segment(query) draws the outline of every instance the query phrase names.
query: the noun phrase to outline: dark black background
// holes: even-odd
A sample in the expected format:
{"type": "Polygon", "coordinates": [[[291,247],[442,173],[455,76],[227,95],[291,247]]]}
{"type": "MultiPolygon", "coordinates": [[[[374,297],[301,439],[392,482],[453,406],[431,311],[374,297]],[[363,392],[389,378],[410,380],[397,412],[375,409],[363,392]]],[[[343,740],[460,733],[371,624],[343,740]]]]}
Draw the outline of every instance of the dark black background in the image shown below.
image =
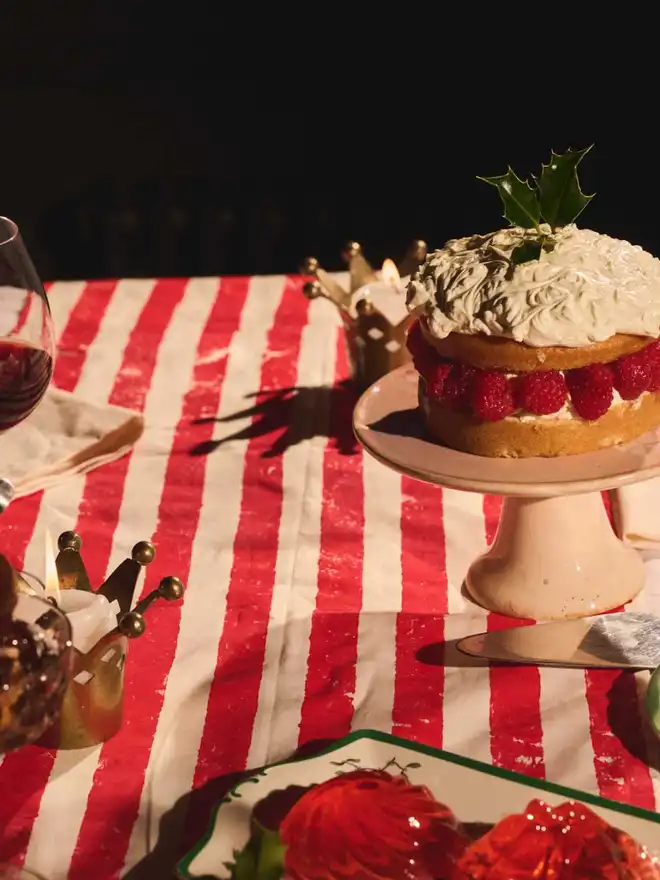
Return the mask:
{"type": "Polygon", "coordinates": [[[0,16],[3,70],[0,79],[0,212],[16,219],[45,279],[294,272],[306,254],[316,254],[329,269],[341,267],[340,252],[347,239],[358,239],[374,262],[400,254],[412,238],[420,236],[436,247],[450,237],[496,228],[502,220],[498,195],[475,177],[502,173],[510,162],[523,176],[537,170],[550,151],[596,144],[581,169],[585,191],[598,194],[580,222],[660,253],[656,214],[659,184],[655,174],[657,143],[654,112],[639,89],[614,91],[578,55],[564,71],[562,58],[555,56],[550,76],[545,67],[529,72],[493,68],[490,79],[465,67],[383,83],[380,79],[343,81],[334,74],[346,66],[348,40],[338,56],[302,45],[294,56],[296,76],[276,82],[274,62],[221,65],[223,51],[232,44],[252,60],[260,53],[245,30],[219,37],[202,14],[168,18],[167,9],[140,18],[110,4],[24,3],[7,2],[0,16]]]}

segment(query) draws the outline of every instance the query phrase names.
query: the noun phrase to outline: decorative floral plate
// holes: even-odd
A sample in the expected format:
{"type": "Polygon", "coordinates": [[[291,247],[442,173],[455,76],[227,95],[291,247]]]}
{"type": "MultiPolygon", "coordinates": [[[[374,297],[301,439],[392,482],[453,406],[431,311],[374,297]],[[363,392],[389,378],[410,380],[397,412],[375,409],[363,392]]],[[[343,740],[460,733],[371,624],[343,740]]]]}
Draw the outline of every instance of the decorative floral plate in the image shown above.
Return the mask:
{"type": "MultiPolygon", "coordinates": [[[[207,833],[178,865],[178,876],[183,880],[220,879],[258,876],[250,871],[238,870],[237,863],[252,837],[253,812],[256,805],[272,804],[277,798],[300,797],[301,791],[340,775],[362,770],[380,771],[372,788],[385,782],[401,783],[407,787],[411,797],[418,796],[424,785],[438,802],[447,805],[466,829],[481,829],[481,834],[507,816],[517,814],[520,821],[533,818],[529,813],[530,802],[543,802],[540,807],[555,819],[554,808],[566,801],[577,801],[586,806],[595,823],[602,820],[623,832],[653,852],[660,851],[660,815],[506,771],[462,757],[413,743],[380,732],[360,731],[349,736],[317,756],[270,766],[244,781],[219,804],[207,833]]],[[[383,788],[377,795],[362,791],[359,820],[364,821],[365,811],[390,796],[383,788]]],[[[386,829],[382,822],[373,834],[382,850],[386,845],[386,829]]],[[[538,833],[532,832],[531,838],[538,839],[538,833]]],[[[276,871],[272,876],[283,876],[276,871]]]]}

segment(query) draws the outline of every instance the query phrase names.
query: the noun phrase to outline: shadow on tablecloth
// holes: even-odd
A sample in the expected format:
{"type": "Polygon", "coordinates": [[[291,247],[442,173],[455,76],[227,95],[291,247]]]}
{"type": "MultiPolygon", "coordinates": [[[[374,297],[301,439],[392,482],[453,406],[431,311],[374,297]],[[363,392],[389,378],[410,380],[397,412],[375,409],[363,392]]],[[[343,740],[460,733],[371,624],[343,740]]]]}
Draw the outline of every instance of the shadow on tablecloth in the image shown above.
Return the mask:
{"type": "Polygon", "coordinates": [[[660,750],[657,746],[656,734],[652,730],[649,719],[644,715],[638,724],[631,724],[631,719],[639,719],[639,697],[632,672],[622,672],[615,678],[607,695],[607,717],[612,733],[632,756],[655,771],[660,773],[660,750]]]}
{"type": "Polygon", "coordinates": [[[248,425],[221,438],[200,442],[189,450],[190,455],[201,456],[210,454],[232,441],[272,437],[272,444],[261,454],[265,459],[282,455],[287,449],[317,437],[328,437],[341,455],[355,455],[359,448],[352,429],[352,412],[359,395],[356,389],[350,381],[343,381],[334,386],[294,387],[256,392],[247,396],[248,404],[244,409],[220,418],[201,418],[194,421],[194,425],[204,425],[212,422],[230,425],[234,422],[251,419],[248,425]]]}
{"type": "MultiPolygon", "coordinates": [[[[606,670],[592,670],[590,674],[596,677],[602,675],[606,682],[614,673],[616,675],[606,693],[607,706],[606,711],[608,723],[612,734],[632,757],[654,770],[660,773],[660,749],[657,745],[657,739],[646,716],[641,713],[639,699],[634,672],[606,670]]],[[[490,664],[484,660],[464,654],[457,647],[458,639],[427,644],[416,652],[416,658],[421,664],[448,668],[470,668],[487,667],[513,669],[518,668],[507,664],[490,664]]]]}

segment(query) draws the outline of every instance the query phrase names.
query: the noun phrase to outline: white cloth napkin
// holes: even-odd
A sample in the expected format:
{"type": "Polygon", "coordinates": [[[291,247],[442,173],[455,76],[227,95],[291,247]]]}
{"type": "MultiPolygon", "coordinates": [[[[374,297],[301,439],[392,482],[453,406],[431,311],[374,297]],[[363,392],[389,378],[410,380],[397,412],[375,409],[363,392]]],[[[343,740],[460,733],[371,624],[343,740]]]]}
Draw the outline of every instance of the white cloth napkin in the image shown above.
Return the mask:
{"type": "Polygon", "coordinates": [[[611,492],[612,508],[616,532],[625,542],[641,550],[653,550],[660,551],[660,477],[626,486],[611,492]]]}
{"type": "Polygon", "coordinates": [[[144,423],[141,415],[121,407],[93,403],[73,394],[51,387],[37,408],[25,421],[0,436],[0,477],[11,479],[16,489],[16,497],[25,496],[60,483],[76,474],[82,474],[121,457],[131,449],[143,433],[144,423]]]}

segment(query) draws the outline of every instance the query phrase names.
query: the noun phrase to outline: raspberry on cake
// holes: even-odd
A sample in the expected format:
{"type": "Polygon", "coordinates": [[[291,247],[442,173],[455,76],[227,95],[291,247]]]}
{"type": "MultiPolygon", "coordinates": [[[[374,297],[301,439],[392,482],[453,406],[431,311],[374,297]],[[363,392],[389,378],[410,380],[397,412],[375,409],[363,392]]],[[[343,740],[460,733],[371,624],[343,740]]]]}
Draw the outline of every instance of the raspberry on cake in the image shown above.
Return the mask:
{"type": "Polygon", "coordinates": [[[471,410],[475,417],[485,421],[498,421],[512,414],[515,410],[511,384],[507,376],[502,373],[478,371],[473,380],[471,392],[471,410]]]}
{"type": "Polygon", "coordinates": [[[540,371],[529,373],[522,373],[515,380],[515,393],[517,408],[536,415],[548,415],[559,412],[565,405],[568,393],[565,376],[559,371],[540,371]]]}
{"type": "Polygon", "coordinates": [[[484,179],[498,188],[510,228],[451,241],[428,256],[410,281],[407,294],[408,309],[420,319],[410,328],[408,344],[419,375],[419,404],[432,437],[446,445],[473,454],[495,457],[559,456],[588,452],[631,441],[660,424],[660,261],[639,247],[574,225],[573,221],[593,197],[581,194],[576,169],[587,150],[552,156],[534,188],[510,171],[501,177],[484,179]]]}

